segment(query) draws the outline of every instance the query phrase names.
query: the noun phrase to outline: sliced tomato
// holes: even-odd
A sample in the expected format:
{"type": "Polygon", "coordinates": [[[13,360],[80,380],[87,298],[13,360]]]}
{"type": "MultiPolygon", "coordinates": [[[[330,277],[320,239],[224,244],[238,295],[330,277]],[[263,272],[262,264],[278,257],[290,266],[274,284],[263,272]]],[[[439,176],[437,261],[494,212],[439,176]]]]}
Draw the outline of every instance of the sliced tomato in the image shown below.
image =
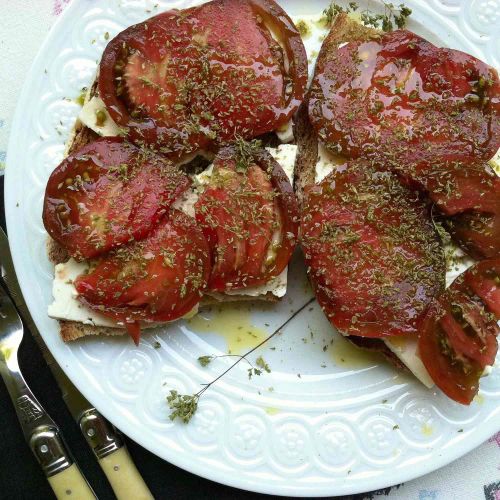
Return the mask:
{"type": "Polygon", "coordinates": [[[281,166],[265,151],[243,143],[249,151],[245,152],[234,146],[226,147],[216,156],[209,183],[201,194],[195,206],[196,217],[212,249],[213,266],[209,286],[210,290],[223,291],[244,288],[265,283],[282,272],[289,262],[297,241],[299,215],[293,189],[281,166]]]}
{"type": "Polygon", "coordinates": [[[487,308],[492,313],[500,320],[500,259],[482,261],[477,264],[464,275],[464,282],[483,301],[487,308]]]}
{"type": "Polygon", "coordinates": [[[470,163],[466,164],[454,163],[454,165],[445,169],[446,175],[436,175],[429,187],[430,196],[444,214],[449,215],[471,211],[478,213],[500,214],[500,179],[486,163],[470,163]]]}
{"type": "Polygon", "coordinates": [[[78,277],[74,282],[80,301],[91,308],[124,324],[137,342],[141,322],[161,322],[172,321],[181,317],[190,311],[198,304],[205,289],[210,273],[210,257],[208,245],[202,233],[192,218],[173,208],[168,218],[163,218],[150,235],[146,239],[113,250],[93,264],[89,273],[78,277]]]}
{"type": "Polygon", "coordinates": [[[172,157],[179,157],[189,153],[231,141],[236,137],[250,138],[275,130],[288,121],[302,100],[307,79],[307,59],[299,33],[285,12],[273,0],[214,0],[200,6],[180,11],[171,10],[129,28],[121,33],[108,44],[100,64],[99,93],[113,119],[120,125],[128,129],[130,138],[135,142],[153,145],[172,157]],[[269,27],[276,33],[283,45],[284,51],[272,36],[269,27]]]}
{"type": "Polygon", "coordinates": [[[441,326],[446,332],[450,332],[448,339],[450,346],[456,353],[480,364],[483,368],[494,363],[497,348],[496,338],[498,327],[492,319],[491,315],[485,312],[483,306],[479,301],[475,301],[464,292],[453,289],[441,298],[442,306],[446,314],[440,320],[441,326]]]}
{"type": "Polygon", "coordinates": [[[459,214],[449,217],[445,219],[445,224],[453,239],[472,257],[478,259],[492,259],[500,257],[500,212],[492,214],[472,211],[459,214]]]}
{"type": "Polygon", "coordinates": [[[494,363],[498,348],[497,337],[500,331],[497,321],[500,320],[500,260],[484,260],[473,266],[455,280],[449,288],[437,298],[429,309],[419,333],[419,354],[431,377],[439,388],[451,398],[463,404],[470,404],[479,389],[479,380],[485,367],[494,363]]]}
{"type": "Polygon", "coordinates": [[[377,170],[366,161],[359,160],[348,163],[328,176],[318,185],[310,187],[306,192],[303,208],[301,229],[302,243],[310,277],[319,303],[332,324],[344,334],[368,337],[381,337],[417,333],[419,323],[433,298],[444,286],[445,264],[442,248],[425,206],[417,194],[406,189],[394,174],[377,170]]]}
{"type": "Polygon", "coordinates": [[[448,340],[449,333],[443,327],[439,320],[443,312],[436,303],[430,309],[422,324],[419,340],[419,354],[431,378],[446,395],[459,403],[467,405],[471,403],[479,388],[479,380],[484,370],[480,364],[466,357],[455,354],[448,340]]]}
{"type": "Polygon", "coordinates": [[[500,179],[486,162],[480,161],[463,162],[450,155],[440,158],[433,158],[429,155],[423,158],[410,154],[393,161],[386,161],[387,165],[413,187],[423,190],[436,205],[443,214],[451,216],[460,213],[473,211],[483,213],[500,213],[500,179]]]}
{"type": "Polygon", "coordinates": [[[450,154],[440,158],[434,158],[430,155],[421,155],[417,150],[417,154],[410,153],[395,159],[384,159],[384,164],[399,175],[411,188],[422,190],[436,205],[439,211],[445,216],[443,220],[455,241],[471,256],[478,259],[500,257],[500,179],[485,161],[463,161],[450,154]]]}
{"type": "Polygon", "coordinates": [[[319,136],[332,150],[353,158],[370,155],[382,155],[396,160],[409,151],[438,158],[451,154],[463,160],[479,159],[489,160],[500,147],[500,123],[498,119],[500,83],[496,70],[477,59],[460,51],[439,48],[415,34],[405,30],[398,30],[369,41],[347,43],[327,58],[319,56],[315,76],[312,83],[309,110],[310,119],[319,136]]]}
{"type": "Polygon", "coordinates": [[[125,243],[144,238],[155,226],[171,205],[190,185],[190,180],[169,161],[115,137],[98,139],[70,155],[54,170],[49,179],[45,194],[43,216],[44,225],[51,237],[64,247],[75,258],[82,259],[95,257],[125,243]]]}
{"type": "MultiPolygon", "coordinates": [[[[256,207],[260,205],[259,212],[247,213],[247,222],[248,236],[247,243],[248,249],[246,261],[240,269],[241,273],[248,276],[259,276],[263,268],[267,268],[270,262],[268,262],[268,253],[272,254],[269,260],[274,261],[276,250],[273,239],[274,231],[278,231],[280,241],[287,237],[281,232],[281,211],[278,204],[275,200],[275,194],[271,180],[266,172],[264,172],[260,166],[252,165],[248,170],[248,183],[251,189],[255,194],[254,198],[256,207]]],[[[292,239],[297,240],[297,234],[294,234],[292,239]]]]}

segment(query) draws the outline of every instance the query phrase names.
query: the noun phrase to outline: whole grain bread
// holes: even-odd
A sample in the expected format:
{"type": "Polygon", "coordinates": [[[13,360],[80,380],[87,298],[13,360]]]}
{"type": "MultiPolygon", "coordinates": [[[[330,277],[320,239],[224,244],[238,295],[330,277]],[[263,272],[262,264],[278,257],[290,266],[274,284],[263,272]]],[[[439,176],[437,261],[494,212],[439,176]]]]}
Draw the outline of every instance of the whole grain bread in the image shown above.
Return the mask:
{"type": "MultiPolygon", "coordinates": [[[[309,100],[307,95],[296,116],[294,133],[298,147],[295,168],[295,179],[294,188],[300,205],[302,205],[305,188],[315,183],[315,169],[318,159],[318,137],[309,121],[308,108],[309,100]]],[[[327,36],[324,40],[316,62],[316,71],[328,60],[334,59],[337,55],[339,45],[346,42],[365,41],[380,37],[381,31],[363,26],[344,13],[340,13],[336,17],[327,36]]],[[[399,369],[408,370],[407,368],[382,340],[373,338],[366,338],[351,336],[344,337],[360,349],[378,352],[392,364],[399,369]]]]}

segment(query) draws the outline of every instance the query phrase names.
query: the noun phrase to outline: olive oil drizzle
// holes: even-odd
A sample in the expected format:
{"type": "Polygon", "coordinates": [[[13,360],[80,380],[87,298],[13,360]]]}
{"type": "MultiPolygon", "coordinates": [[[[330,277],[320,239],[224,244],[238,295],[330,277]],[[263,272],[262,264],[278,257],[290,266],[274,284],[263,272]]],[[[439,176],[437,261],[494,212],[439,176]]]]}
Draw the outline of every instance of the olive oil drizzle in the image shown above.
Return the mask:
{"type": "MultiPolygon", "coordinates": [[[[243,355],[239,356],[235,362],[210,382],[206,384],[202,384],[203,387],[195,394],[180,394],[175,390],[171,390],[166,399],[171,412],[169,416],[170,420],[174,420],[178,419],[184,423],[188,423],[194,415],[197,410],[200,397],[214,384],[230,371],[243,360],[248,362],[247,357],[275,336],[301,312],[313,302],[316,298],[312,298],[297,310],[281,325],[271,334],[257,345],[243,355]]],[[[261,356],[256,361],[257,366],[267,372],[271,371],[261,356]]],[[[202,366],[207,366],[213,357],[203,356],[197,359],[202,366]]],[[[251,379],[251,373],[256,374],[253,366],[250,362],[252,372],[248,372],[251,379]]]]}

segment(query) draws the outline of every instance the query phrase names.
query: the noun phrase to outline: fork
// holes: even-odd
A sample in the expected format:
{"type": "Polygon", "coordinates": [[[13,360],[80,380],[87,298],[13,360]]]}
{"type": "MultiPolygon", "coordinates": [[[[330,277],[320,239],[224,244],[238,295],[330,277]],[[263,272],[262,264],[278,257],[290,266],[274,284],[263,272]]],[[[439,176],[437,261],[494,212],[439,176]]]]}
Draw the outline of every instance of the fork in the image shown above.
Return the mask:
{"type": "Polygon", "coordinates": [[[4,289],[0,285],[0,372],[12,400],[26,440],[45,474],[57,498],[61,499],[76,498],[85,500],[97,498],[77,466],[74,462],[64,442],[59,428],[35,397],[26,382],[21,372],[18,361],[18,350],[23,338],[24,330],[22,322],[16,308],[4,289]]]}

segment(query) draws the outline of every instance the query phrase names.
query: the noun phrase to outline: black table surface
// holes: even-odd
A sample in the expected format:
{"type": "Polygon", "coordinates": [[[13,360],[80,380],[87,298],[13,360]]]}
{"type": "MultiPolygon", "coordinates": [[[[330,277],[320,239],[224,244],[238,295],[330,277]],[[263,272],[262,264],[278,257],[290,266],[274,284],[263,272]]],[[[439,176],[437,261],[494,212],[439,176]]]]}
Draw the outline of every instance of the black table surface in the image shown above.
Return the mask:
{"type": "MultiPolygon", "coordinates": [[[[65,439],[77,462],[94,489],[99,499],[114,499],[115,497],[106,479],[62,400],[58,387],[35,342],[29,334],[24,337],[19,356],[19,362],[26,380],[36,396],[62,429],[65,439]]],[[[51,499],[55,497],[37,462],[25,442],[14,410],[4,384],[0,381],[0,499],[51,499]]],[[[129,439],[125,438],[130,453],[137,467],[156,499],[232,499],[239,500],[261,498],[266,496],[235,489],[206,480],[183,470],[159,458],[129,439]]],[[[5,229],[3,177],[0,177],[0,224],[5,229]]],[[[353,499],[373,498],[372,494],[343,497],[345,499],[353,499]]]]}

